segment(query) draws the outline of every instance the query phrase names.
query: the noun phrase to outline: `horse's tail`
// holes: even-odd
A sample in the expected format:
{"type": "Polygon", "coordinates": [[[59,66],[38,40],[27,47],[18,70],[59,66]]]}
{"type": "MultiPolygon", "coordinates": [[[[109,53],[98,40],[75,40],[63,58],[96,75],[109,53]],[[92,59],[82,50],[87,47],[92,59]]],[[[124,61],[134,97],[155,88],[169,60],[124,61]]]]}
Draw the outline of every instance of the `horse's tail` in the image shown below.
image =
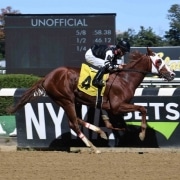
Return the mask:
{"type": "Polygon", "coordinates": [[[6,110],[8,113],[14,113],[21,108],[27,103],[35,99],[39,96],[43,96],[47,93],[46,92],[43,86],[44,78],[43,78],[38,81],[31,87],[26,91],[24,93],[18,102],[18,103],[13,106],[8,107],[6,110]]]}

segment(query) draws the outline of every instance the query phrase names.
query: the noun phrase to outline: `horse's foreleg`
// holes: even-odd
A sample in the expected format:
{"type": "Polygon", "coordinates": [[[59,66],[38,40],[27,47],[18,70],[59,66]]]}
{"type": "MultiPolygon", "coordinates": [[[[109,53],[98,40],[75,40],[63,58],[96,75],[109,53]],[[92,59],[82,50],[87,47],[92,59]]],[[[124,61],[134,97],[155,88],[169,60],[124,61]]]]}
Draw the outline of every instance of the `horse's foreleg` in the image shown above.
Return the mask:
{"type": "Polygon", "coordinates": [[[85,127],[99,134],[101,138],[108,140],[106,139],[108,139],[107,136],[103,130],[102,130],[98,127],[94,125],[84,121],[78,118],[78,120],[79,124],[80,124],[85,127]]]}
{"type": "Polygon", "coordinates": [[[139,137],[142,142],[145,138],[147,125],[146,119],[147,111],[145,108],[145,107],[137,105],[129,104],[120,104],[122,105],[118,106],[118,110],[114,111],[116,112],[125,113],[138,111],[140,112],[142,117],[141,126],[141,132],[139,133],[139,137]]]}
{"type": "MultiPolygon", "coordinates": [[[[71,120],[69,123],[70,124],[70,128],[75,131],[77,135],[84,143],[87,147],[91,148],[92,151],[97,154],[102,152],[96,148],[93,144],[93,142],[92,144],[90,140],[88,140],[88,138],[80,131],[79,127],[76,127],[76,129],[74,124],[72,124],[71,120]],[[78,128],[78,132],[77,130],[78,128]]],[[[77,119],[78,121],[78,118],[77,119]]]]}
{"type": "Polygon", "coordinates": [[[74,130],[78,137],[84,142],[87,147],[90,147],[93,152],[97,153],[101,153],[88,139],[81,131],[79,127],[78,121],[78,117],[77,117],[74,105],[70,104],[71,105],[66,105],[64,108],[65,111],[69,119],[69,124],[71,129],[74,130]]]}
{"type": "Polygon", "coordinates": [[[87,138],[82,132],[77,136],[87,145],[85,146],[92,148],[90,149],[94,151],[92,152],[96,152],[94,153],[98,154],[102,152],[96,148],[87,138]]]}
{"type": "Polygon", "coordinates": [[[141,128],[141,132],[139,133],[139,137],[141,141],[143,141],[145,137],[146,130],[147,126],[146,117],[147,111],[143,106],[142,108],[141,106],[140,111],[142,115],[141,128]]]}

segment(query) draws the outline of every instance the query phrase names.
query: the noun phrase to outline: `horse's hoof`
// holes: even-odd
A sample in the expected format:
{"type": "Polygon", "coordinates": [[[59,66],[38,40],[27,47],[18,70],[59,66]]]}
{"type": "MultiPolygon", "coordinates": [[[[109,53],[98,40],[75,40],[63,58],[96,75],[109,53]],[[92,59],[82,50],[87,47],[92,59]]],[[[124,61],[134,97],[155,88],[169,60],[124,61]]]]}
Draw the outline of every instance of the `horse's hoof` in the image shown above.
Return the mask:
{"type": "Polygon", "coordinates": [[[100,134],[100,137],[106,140],[108,139],[107,134],[106,136],[105,132],[102,131],[100,134]]]}
{"type": "Polygon", "coordinates": [[[145,133],[140,132],[139,135],[140,140],[143,141],[145,138],[145,133]]]}
{"type": "Polygon", "coordinates": [[[97,149],[96,151],[95,149],[95,154],[100,154],[101,152],[101,151],[97,149]]]}

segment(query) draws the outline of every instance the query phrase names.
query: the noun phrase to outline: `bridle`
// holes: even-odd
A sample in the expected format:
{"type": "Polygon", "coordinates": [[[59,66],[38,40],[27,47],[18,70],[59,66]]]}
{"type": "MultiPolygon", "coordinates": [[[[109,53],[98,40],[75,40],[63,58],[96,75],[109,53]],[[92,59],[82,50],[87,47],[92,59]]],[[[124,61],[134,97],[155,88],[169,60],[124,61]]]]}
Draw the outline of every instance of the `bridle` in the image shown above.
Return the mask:
{"type": "Polygon", "coordinates": [[[148,56],[149,60],[149,62],[151,62],[153,66],[154,64],[154,67],[156,67],[158,73],[148,72],[150,71],[145,71],[134,69],[129,69],[125,68],[117,70],[118,71],[122,72],[121,71],[131,72],[135,72],[140,73],[144,75],[150,74],[151,75],[156,75],[161,76],[160,72],[157,66],[151,59],[149,55],[146,54],[146,56],[148,56]]]}

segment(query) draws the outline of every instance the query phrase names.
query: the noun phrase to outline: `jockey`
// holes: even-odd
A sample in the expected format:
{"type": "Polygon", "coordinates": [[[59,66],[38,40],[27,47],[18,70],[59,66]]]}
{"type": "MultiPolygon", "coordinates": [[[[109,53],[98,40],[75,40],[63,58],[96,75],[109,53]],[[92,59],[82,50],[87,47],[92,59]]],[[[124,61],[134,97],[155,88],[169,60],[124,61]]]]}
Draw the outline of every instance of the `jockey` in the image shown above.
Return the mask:
{"type": "Polygon", "coordinates": [[[128,52],[130,52],[130,46],[129,42],[122,40],[118,42],[117,45],[93,45],[85,54],[85,60],[89,63],[95,66],[100,68],[94,78],[92,82],[93,85],[97,87],[103,87],[105,84],[102,79],[104,74],[109,70],[114,70],[121,69],[123,68],[122,64],[117,64],[117,59],[119,59],[123,56],[128,52]]]}

